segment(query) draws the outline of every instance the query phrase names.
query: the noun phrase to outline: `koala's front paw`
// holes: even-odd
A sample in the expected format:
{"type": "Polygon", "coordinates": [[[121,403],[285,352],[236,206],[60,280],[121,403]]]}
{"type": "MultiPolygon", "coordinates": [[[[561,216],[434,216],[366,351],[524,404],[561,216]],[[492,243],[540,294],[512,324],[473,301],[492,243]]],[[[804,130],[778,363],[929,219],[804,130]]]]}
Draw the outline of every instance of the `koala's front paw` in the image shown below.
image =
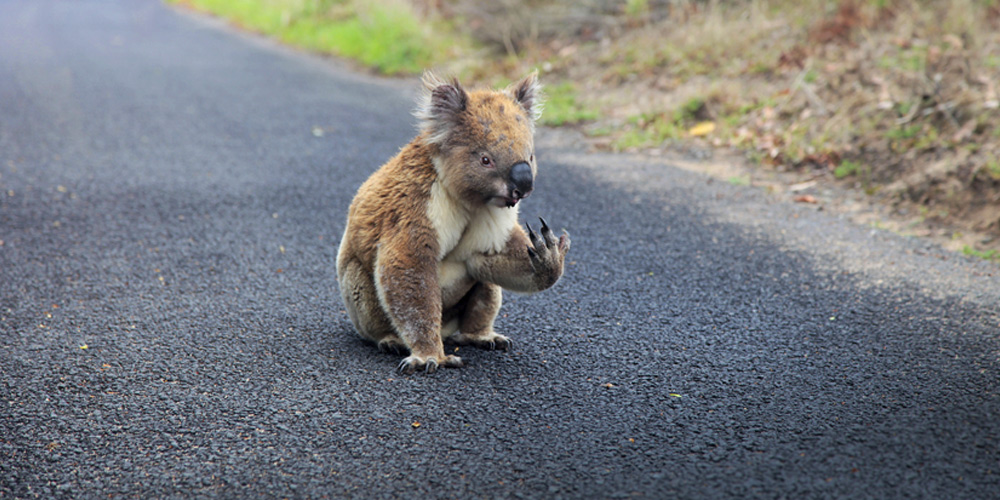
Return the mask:
{"type": "Polygon", "coordinates": [[[436,359],[434,356],[422,357],[414,354],[409,356],[401,361],[397,368],[399,372],[407,375],[412,374],[421,369],[428,373],[434,373],[440,365],[449,368],[458,368],[464,366],[464,362],[457,356],[451,355],[447,355],[440,359],[436,359]]]}
{"type": "Polygon", "coordinates": [[[531,244],[527,249],[535,274],[541,279],[545,289],[557,281],[563,272],[564,259],[570,247],[570,241],[568,233],[564,230],[562,235],[557,238],[547,224],[545,220],[539,217],[541,223],[540,236],[534,232],[526,222],[527,231],[531,244]]]}

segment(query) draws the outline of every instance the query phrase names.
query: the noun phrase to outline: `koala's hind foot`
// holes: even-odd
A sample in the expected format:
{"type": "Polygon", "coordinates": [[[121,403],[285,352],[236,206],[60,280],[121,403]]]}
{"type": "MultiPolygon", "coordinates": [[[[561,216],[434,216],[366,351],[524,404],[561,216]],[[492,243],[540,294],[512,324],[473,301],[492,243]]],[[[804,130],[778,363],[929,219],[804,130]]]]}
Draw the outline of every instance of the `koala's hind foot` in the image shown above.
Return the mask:
{"type": "Polygon", "coordinates": [[[459,357],[454,355],[432,356],[423,357],[415,354],[412,354],[401,361],[397,368],[398,371],[407,375],[412,374],[421,369],[428,373],[434,373],[440,365],[449,368],[459,368],[464,366],[464,362],[459,357]]]}
{"type": "Polygon", "coordinates": [[[446,339],[448,343],[465,346],[470,345],[481,349],[490,350],[497,350],[508,351],[512,349],[513,341],[507,337],[490,331],[477,334],[471,334],[460,332],[455,333],[446,339]]]}
{"type": "Polygon", "coordinates": [[[400,355],[409,353],[409,349],[405,344],[397,335],[393,334],[384,337],[378,341],[377,345],[380,352],[389,353],[400,355]]]}
{"type": "Polygon", "coordinates": [[[500,350],[507,351],[512,347],[512,341],[508,337],[495,333],[493,329],[493,324],[501,306],[502,294],[500,287],[493,284],[479,282],[468,293],[460,321],[458,331],[447,337],[445,341],[452,344],[461,345],[470,345],[487,350],[500,350]]]}

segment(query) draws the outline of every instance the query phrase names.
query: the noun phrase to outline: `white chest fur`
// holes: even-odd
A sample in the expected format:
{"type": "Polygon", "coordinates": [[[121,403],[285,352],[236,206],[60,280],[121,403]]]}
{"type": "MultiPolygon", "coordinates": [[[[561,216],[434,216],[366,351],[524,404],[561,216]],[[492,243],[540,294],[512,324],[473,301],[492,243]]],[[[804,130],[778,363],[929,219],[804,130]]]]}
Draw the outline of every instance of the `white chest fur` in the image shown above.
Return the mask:
{"type": "Polygon", "coordinates": [[[439,283],[443,291],[468,278],[465,262],[474,255],[485,253],[497,253],[502,251],[513,228],[517,224],[518,216],[517,206],[510,208],[491,206],[470,210],[452,196],[438,183],[433,184],[427,212],[438,237],[439,246],[439,283]]]}

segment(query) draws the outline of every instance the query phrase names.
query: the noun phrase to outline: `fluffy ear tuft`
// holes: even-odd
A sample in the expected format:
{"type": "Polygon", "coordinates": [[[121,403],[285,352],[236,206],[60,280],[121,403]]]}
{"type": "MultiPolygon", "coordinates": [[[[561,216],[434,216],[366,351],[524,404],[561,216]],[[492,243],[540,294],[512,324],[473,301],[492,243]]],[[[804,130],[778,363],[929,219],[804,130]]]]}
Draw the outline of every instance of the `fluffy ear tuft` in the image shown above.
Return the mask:
{"type": "Polygon", "coordinates": [[[537,71],[533,71],[520,81],[512,84],[504,90],[506,94],[520,104],[527,112],[534,122],[541,117],[543,105],[542,85],[538,81],[537,71]]]}
{"type": "Polygon", "coordinates": [[[422,80],[424,89],[418,101],[418,106],[414,114],[420,121],[420,130],[427,133],[428,141],[433,144],[441,144],[445,142],[459,115],[466,110],[469,98],[467,93],[456,78],[449,82],[445,82],[429,71],[425,71],[422,80]]]}

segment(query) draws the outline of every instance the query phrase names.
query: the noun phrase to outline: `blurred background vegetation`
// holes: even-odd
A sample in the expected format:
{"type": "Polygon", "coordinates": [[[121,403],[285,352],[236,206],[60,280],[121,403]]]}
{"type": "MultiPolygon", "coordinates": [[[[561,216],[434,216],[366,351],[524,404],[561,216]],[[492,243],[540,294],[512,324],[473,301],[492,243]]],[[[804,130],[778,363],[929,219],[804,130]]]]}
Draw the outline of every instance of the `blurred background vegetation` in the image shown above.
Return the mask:
{"type": "Polygon", "coordinates": [[[593,148],[617,151],[664,152],[672,149],[737,152],[751,168],[791,173],[800,181],[851,186],[910,222],[909,233],[942,235],[968,254],[1000,259],[1000,0],[748,0],[493,0],[168,0],[184,6],[223,17],[238,26],[313,51],[337,55],[384,75],[417,75],[427,67],[477,85],[502,85],[535,68],[540,71],[548,96],[543,120],[546,125],[578,128],[589,137],[593,148]]]}

